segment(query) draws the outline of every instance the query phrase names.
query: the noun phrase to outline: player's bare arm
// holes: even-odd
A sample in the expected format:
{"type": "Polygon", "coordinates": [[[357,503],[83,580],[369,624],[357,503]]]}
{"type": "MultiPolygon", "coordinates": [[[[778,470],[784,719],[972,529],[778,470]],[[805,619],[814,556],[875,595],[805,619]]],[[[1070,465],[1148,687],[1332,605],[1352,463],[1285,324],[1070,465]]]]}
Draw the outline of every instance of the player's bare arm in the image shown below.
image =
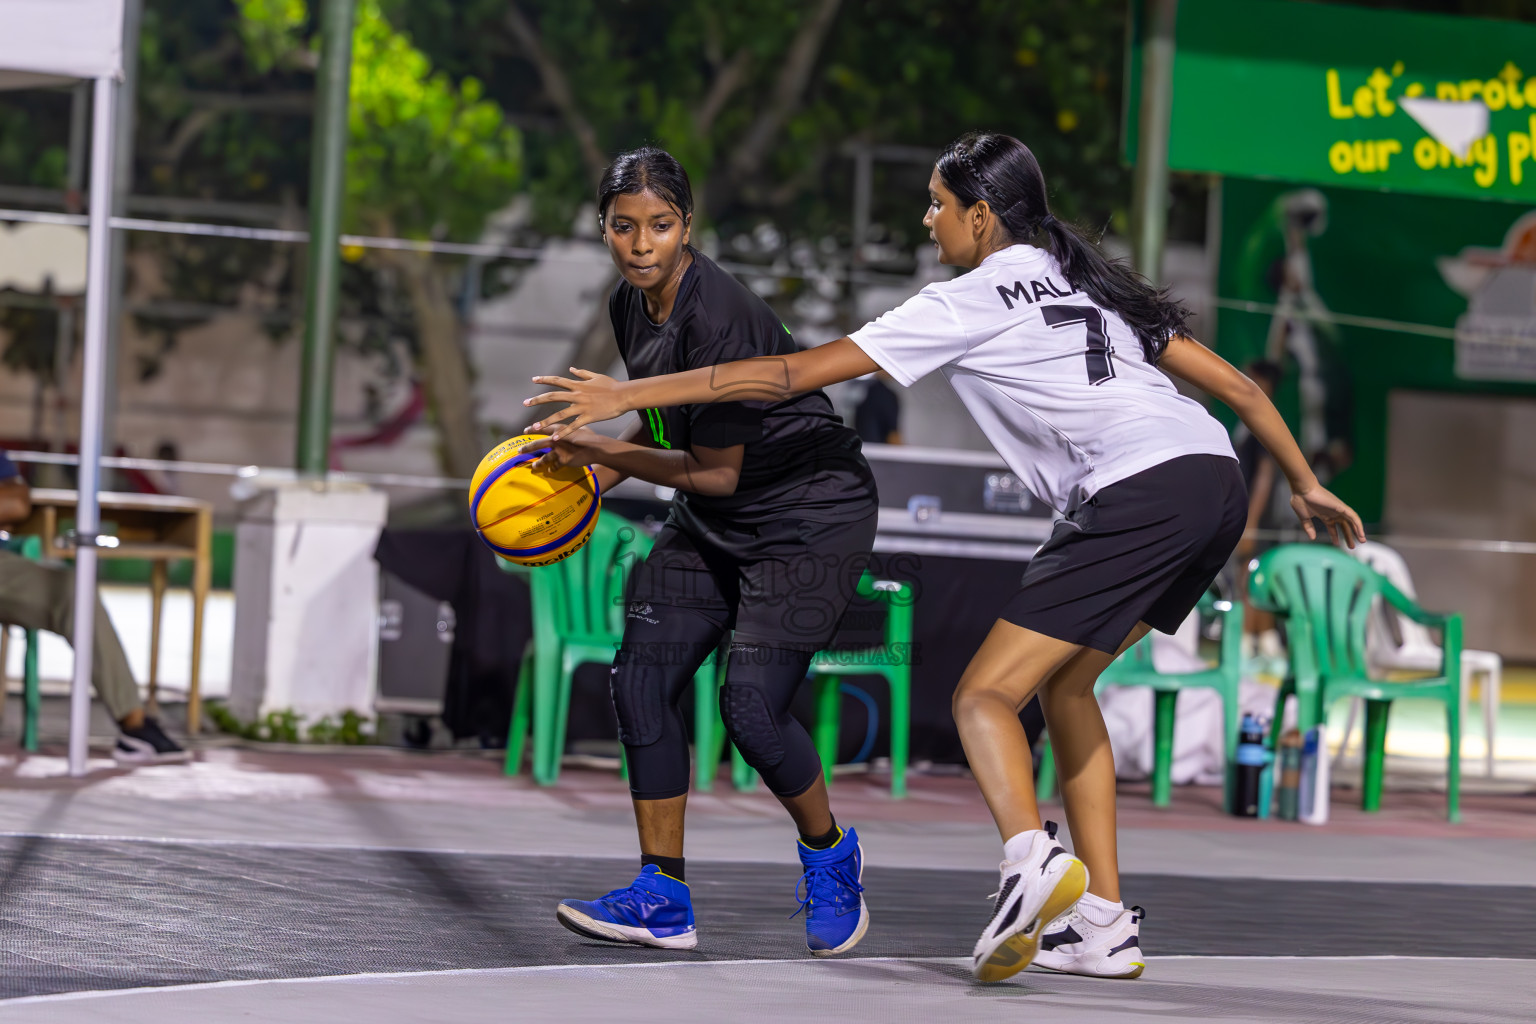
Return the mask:
{"type": "MultiPolygon", "coordinates": [[[[728,496],[736,492],[744,457],[744,445],[720,449],[695,446],[687,450],[663,450],[625,438],[610,438],[584,428],[566,429],[560,439],[553,441],[553,449],[534,465],[540,471],[565,466],[591,465],[599,475],[599,482],[605,489],[628,477],[701,495],[728,496]]],[[[536,442],[532,447],[542,447],[550,442],[536,442]]]]}
{"type": "Polygon", "coordinates": [[[682,372],[623,382],[588,370],[572,368],[572,377],[534,376],[533,382],[562,389],[526,399],[525,406],[566,403],[567,407],[534,424],[531,429],[546,431],[558,439],[585,425],[617,417],[633,410],[732,401],[778,401],[877,371],[878,365],[852,341],[846,337],[816,348],[787,355],[755,358],[682,372]]]}
{"type": "MultiPolygon", "coordinates": [[[[601,494],[606,494],[629,477],[627,474],[608,466],[594,464],[592,468],[601,494]]],[[[650,446],[649,433],[642,422],[634,422],[620,434],[618,439],[624,442],[650,446]]],[[[559,460],[551,460],[547,457],[534,465],[536,469],[550,468],[559,465],[570,464],[559,460]]]]}
{"type": "Polygon", "coordinates": [[[1350,547],[1366,538],[1362,523],[1356,512],[1320,484],[1275,406],[1258,385],[1220,356],[1195,340],[1178,334],[1172,338],[1159,363],[1161,368],[1191,383],[1229,406],[1275,459],[1291,484],[1293,508],[1309,537],[1317,538],[1313,518],[1321,521],[1336,544],[1341,538],[1350,547]]]}

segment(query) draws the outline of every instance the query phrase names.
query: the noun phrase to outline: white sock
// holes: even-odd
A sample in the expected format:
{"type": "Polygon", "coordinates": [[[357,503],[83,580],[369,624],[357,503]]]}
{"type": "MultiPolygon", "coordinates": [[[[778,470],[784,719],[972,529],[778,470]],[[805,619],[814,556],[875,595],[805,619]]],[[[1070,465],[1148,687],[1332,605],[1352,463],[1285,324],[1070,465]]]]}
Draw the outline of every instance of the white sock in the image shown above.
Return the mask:
{"type": "Polygon", "coordinates": [[[1010,862],[1023,860],[1029,855],[1037,837],[1048,835],[1044,830],[1028,830],[1017,834],[1006,841],[1004,849],[1004,860],[1010,862]]]}
{"type": "Polygon", "coordinates": [[[1087,921],[1095,925],[1106,927],[1113,924],[1125,909],[1122,901],[1111,902],[1091,893],[1086,893],[1077,904],[1076,908],[1087,921]]]}

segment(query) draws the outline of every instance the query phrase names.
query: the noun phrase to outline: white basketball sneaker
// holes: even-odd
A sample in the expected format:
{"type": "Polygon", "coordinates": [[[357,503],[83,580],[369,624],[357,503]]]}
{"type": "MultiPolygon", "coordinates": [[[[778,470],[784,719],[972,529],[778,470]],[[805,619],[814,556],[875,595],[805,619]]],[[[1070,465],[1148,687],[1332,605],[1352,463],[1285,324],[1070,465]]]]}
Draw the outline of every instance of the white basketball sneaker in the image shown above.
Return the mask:
{"type": "Polygon", "coordinates": [[[983,982],[1003,981],[1027,967],[1035,957],[1044,926],[1069,911],[1085,892],[1089,876],[1085,865],[1055,840],[1056,824],[1047,821],[1045,830],[1021,834],[1008,842],[1016,846],[1029,836],[1027,851],[1016,860],[1005,860],[1000,867],[1000,885],[992,917],[973,950],[972,973],[983,982]]]}
{"type": "Polygon", "coordinates": [[[1134,979],[1141,975],[1145,967],[1144,957],[1139,947],[1139,922],[1145,918],[1145,911],[1139,905],[1123,910],[1107,925],[1096,924],[1084,914],[1084,907],[1081,902],[1067,914],[1047,925],[1034,964],[1038,967],[1057,972],[1109,978],[1134,979]]]}

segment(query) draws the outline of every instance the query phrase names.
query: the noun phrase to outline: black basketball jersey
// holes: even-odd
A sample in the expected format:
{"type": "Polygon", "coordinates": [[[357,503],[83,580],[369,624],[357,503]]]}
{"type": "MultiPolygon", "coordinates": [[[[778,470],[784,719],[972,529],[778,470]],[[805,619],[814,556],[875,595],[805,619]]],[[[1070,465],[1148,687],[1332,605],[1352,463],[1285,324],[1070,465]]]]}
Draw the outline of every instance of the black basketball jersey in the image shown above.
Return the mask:
{"type": "MultiPolygon", "coordinates": [[[[856,521],[874,513],[876,488],[857,435],[840,421],[825,393],[819,390],[776,402],[747,401],[639,410],[654,446],[671,449],[745,447],[737,491],[730,496],[710,496],[678,491],[673,507],[683,523],[696,516],[703,524],[759,523],[783,517],[829,523],[856,521]]],[[[790,333],[764,301],[704,255],[689,247],[692,257],[666,323],[657,325],[646,315],[642,291],[622,279],[610,296],[610,314],[619,350],[630,379],[670,374],[758,356],[791,354],[798,350],[790,333]]]]}

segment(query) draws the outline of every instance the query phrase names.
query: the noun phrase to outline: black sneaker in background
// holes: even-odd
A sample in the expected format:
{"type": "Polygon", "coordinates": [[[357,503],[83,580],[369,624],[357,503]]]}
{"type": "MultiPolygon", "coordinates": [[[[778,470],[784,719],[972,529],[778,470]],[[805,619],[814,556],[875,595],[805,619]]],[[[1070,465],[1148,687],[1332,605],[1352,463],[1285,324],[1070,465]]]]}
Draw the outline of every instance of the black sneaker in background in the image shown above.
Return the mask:
{"type": "Polygon", "coordinates": [[[153,717],[146,717],[142,726],[132,730],[120,727],[120,734],[114,749],[114,757],[119,763],[142,764],[160,764],[185,763],[191,760],[190,753],[166,734],[153,717]]]}

